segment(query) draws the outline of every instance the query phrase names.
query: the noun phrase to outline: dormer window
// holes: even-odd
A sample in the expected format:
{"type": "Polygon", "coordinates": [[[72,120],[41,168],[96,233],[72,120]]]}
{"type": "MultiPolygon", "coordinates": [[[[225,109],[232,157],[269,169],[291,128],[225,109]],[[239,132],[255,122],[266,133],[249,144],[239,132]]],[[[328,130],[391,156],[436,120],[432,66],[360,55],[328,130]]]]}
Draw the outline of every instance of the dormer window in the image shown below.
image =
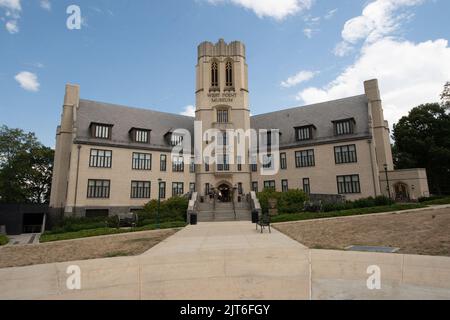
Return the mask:
{"type": "Polygon", "coordinates": [[[145,129],[136,128],[132,128],[130,131],[130,137],[133,142],[142,143],[146,143],[146,144],[150,143],[150,138],[151,130],[145,129]]]}
{"type": "Polygon", "coordinates": [[[313,129],[315,129],[315,126],[311,125],[307,125],[309,126],[305,126],[297,127],[295,128],[296,138],[297,141],[303,141],[312,140],[313,138],[313,129]]]}
{"type": "Polygon", "coordinates": [[[108,124],[92,123],[91,123],[90,127],[91,133],[91,137],[99,139],[111,140],[111,133],[113,125],[108,124]]]}
{"type": "Polygon", "coordinates": [[[172,134],[171,136],[171,140],[170,141],[172,147],[173,145],[173,147],[181,145],[183,142],[184,137],[181,135],[176,134],[172,134]]]}
{"type": "Polygon", "coordinates": [[[354,132],[354,128],[356,123],[354,118],[350,118],[350,119],[339,120],[333,122],[334,126],[334,132],[336,136],[346,135],[353,134],[354,132]]]}

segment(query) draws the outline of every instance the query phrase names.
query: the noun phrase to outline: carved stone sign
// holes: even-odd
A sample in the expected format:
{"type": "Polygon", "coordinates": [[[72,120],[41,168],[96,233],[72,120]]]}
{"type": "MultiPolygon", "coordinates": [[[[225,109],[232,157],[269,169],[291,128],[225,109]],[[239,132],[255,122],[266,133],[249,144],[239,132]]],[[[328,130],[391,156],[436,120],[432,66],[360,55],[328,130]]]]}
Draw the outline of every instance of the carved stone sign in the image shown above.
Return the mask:
{"type": "Polygon", "coordinates": [[[230,93],[209,93],[208,96],[211,100],[212,103],[232,103],[237,96],[237,94],[235,93],[230,93]]]}

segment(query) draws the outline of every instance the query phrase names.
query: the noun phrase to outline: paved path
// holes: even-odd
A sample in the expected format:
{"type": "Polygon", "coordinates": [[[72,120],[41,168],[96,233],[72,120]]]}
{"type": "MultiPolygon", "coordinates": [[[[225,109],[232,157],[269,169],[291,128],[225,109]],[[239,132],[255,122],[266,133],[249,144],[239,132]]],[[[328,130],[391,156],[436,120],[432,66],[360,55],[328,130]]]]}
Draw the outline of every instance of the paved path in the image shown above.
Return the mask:
{"type": "Polygon", "coordinates": [[[220,223],[203,223],[196,226],[190,226],[150,250],[142,257],[145,262],[144,272],[147,279],[142,288],[147,298],[184,299],[188,297],[192,299],[305,299],[309,298],[309,264],[307,248],[277,231],[273,229],[270,235],[267,230],[263,235],[255,230],[255,225],[248,222],[224,222],[220,223]]]}
{"type": "Polygon", "coordinates": [[[203,223],[196,226],[189,226],[154,247],[141,256],[62,263],[18,268],[0,269],[0,299],[184,299],[310,299],[310,276],[309,250],[302,245],[273,229],[271,234],[257,232],[254,225],[249,222],[223,222],[221,223],[203,223]],[[78,265],[82,271],[81,290],[77,291],[67,290],[66,283],[68,276],[66,272],[68,266],[78,265]]]}

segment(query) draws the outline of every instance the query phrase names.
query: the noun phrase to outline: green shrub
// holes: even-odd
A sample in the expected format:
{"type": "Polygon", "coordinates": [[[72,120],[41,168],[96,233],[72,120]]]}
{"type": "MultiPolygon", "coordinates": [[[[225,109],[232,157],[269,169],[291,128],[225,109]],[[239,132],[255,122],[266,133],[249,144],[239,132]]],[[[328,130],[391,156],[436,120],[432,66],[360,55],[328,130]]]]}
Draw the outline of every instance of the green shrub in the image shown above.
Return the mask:
{"type": "Polygon", "coordinates": [[[435,198],[431,200],[429,200],[422,202],[422,204],[429,205],[443,205],[450,204],[450,197],[442,197],[438,198],[435,198]]]}
{"type": "Polygon", "coordinates": [[[111,217],[104,217],[88,218],[84,217],[80,218],[76,217],[68,217],[63,219],[50,231],[47,233],[54,234],[59,234],[71,232],[76,232],[84,230],[88,230],[105,228],[110,227],[116,227],[118,222],[117,217],[113,216],[111,217]]]}
{"type": "Polygon", "coordinates": [[[447,198],[444,196],[431,196],[429,197],[422,197],[418,199],[419,203],[428,202],[432,201],[441,200],[447,198]]]}
{"type": "Polygon", "coordinates": [[[0,246],[1,246],[5,245],[9,243],[9,240],[7,236],[5,235],[0,234],[0,246]]]}
{"type": "Polygon", "coordinates": [[[364,208],[368,208],[382,206],[387,206],[395,204],[395,202],[387,197],[383,196],[379,196],[375,198],[371,197],[365,198],[353,201],[349,201],[342,203],[332,204],[328,203],[323,205],[323,211],[326,212],[340,211],[353,209],[364,208]]]}
{"type": "Polygon", "coordinates": [[[160,203],[160,208],[159,217],[157,216],[158,212],[158,200],[153,200],[146,204],[143,210],[138,213],[139,219],[139,226],[143,226],[157,222],[156,221],[158,217],[160,222],[186,221],[187,217],[186,216],[189,203],[188,199],[184,197],[174,197],[160,203]]]}
{"type": "Polygon", "coordinates": [[[345,210],[340,211],[322,212],[308,212],[292,214],[282,214],[271,218],[273,223],[299,221],[319,219],[325,218],[340,217],[371,214],[388,212],[401,211],[420,208],[425,208],[427,205],[419,204],[393,204],[395,205],[382,206],[366,208],[356,208],[345,210]]]}
{"type": "Polygon", "coordinates": [[[278,209],[279,213],[296,213],[300,212],[304,210],[304,203],[307,199],[307,195],[303,191],[299,190],[290,190],[286,192],[277,192],[272,189],[265,189],[264,191],[257,194],[257,196],[260,202],[262,210],[265,212],[267,212],[269,208],[269,199],[277,199],[278,209]]]}

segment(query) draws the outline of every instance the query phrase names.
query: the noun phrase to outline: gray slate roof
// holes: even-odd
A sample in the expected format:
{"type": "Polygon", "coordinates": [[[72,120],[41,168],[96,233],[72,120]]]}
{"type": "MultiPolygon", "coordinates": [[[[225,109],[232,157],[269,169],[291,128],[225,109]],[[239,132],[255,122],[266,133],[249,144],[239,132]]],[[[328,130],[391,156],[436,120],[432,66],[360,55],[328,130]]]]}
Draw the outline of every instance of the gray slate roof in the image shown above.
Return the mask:
{"type": "Polygon", "coordinates": [[[194,118],[179,115],[160,112],[147,109],[140,109],[80,99],[76,122],[77,132],[77,140],[81,141],[107,143],[120,145],[133,146],[140,148],[144,147],[164,149],[169,147],[164,137],[165,134],[174,129],[185,129],[191,132],[191,136],[194,137],[194,118]],[[92,122],[96,123],[109,124],[114,125],[112,132],[112,140],[108,141],[100,140],[91,138],[89,128],[92,122]],[[149,145],[145,145],[137,143],[131,143],[129,137],[130,128],[151,129],[151,140],[149,145]]]}
{"type": "Polygon", "coordinates": [[[251,117],[251,127],[254,129],[279,129],[281,133],[280,142],[280,147],[295,146],[300,146],[304,144],[318,143],[336,140],[334,133],[333,121],[354,118],[356,123],[355,128],[355,134],[351,137],[365,137],[370,136],[368,108],[368,100],[365,94],[338,100],[289,109],[279,111],[255,116],[251,117]],[[317,129],[315,133],[315,137],[313,141],[297,142],[294,128],[308,125],[314,125],[317,129]]]}
{"type": "MultiPolygon", "coordinates": [[[[115,144],[119,146],[124,146],[140,148],[155,148],[165,150],[170,148],[165,139],[164,135],[172,130],[180,128],[188,130],[194,138],[194,118],[144,109],[140,109],[92,101],[82,99],[77,112],[77,140],[85,142],[115,144]],[[89,125],[94,122],[114,125],[112,132],[112,141],[107,141],[90,138],[89,125]],[[144,145],[130,142],[129,133],[130,128],[151,129],[151,145],[144,145]]],[[[251,128],[256,129],[279,129],[281,133],[280,146],[285,147],[308,145],[336,140],[333,129],[333,121],[354,118],[356,123],[355,132],[351,139],[370,137],[368,107],[368,101],[366,95],[360,95],[352,97],[306,106],[283,110],[251,117],[251,128]],[[302,142],[296,141],[294,128],[313,124],[316,128],[314,140],[302,142]]]]}

